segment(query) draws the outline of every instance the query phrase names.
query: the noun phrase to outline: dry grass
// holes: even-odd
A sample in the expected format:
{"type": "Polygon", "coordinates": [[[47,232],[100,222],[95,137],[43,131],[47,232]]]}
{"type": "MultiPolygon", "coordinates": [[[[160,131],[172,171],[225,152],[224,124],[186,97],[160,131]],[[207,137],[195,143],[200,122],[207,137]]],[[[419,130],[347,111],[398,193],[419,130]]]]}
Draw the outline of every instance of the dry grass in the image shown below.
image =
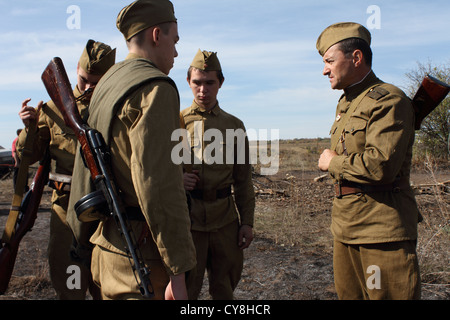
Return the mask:
{"type": "MultiPolygon", "coordinates": [[[[322,149],[328,146],[329,140],[316,139],[312,140],[302,139],[302,140],[280,141],[280,168],[277,177],[257,177],[254,184],[262,190],[270,185],[274,190],[278,191],[278,196],[262,196],[258,197],[255,219],[255,230],[257,234],[272,240],[281,245],[288,246],[295,246],[308,251],[312,250],[331,253],[332,241],[332,236],[329,229],[331,218],[332,194],[330,181],[312,182],[312,178],[321,174],[316,168],[317,160],[322,149]]],[[[417,245],[424,291],[429,291],[442,299],[449,298],[450,282],[450,257],[449,253],[450,243],[450,227],[449,210],[450,206],[449,185],[446,189],[434,187],[416,195],[416,201],[424,219],[419,225],[419,235],[417,245]]],[[[431,185],[441,183],[448,178],[450,174],[446,168],[442,169],[441,164],[428,157],[421,166],[426,170],[420,174],[426,177],[427,183],[431,185]]]]}
{"type": "Polygon", "coordinates": [[[329,230],[332,194],[331,193],[331,185],[327,182],[314,183],[313,178],[321,174],[316,167],[318,156],[322,149],[329,145],[329,139],[296,139],[279,141],[279,159],[280,167],[276,176],[261,176],[254,179],[255,186],[263,191],[269,188],[277,193],[276,197],[271,195],[258,197],[255,215],[255,231],[262,236],[273,240],[278,244],[285,246],[300,246],[306,250],[330,248],[332,242],[329,230]]]}
{"type": "MultiPolygon", "coordinates": [[[[424,220],[419,225],[418,252],[420,262],[422,281],[424,285],[424,289],[434,292],[440,292],[439,287],[445,287],[450,288],[450,250],[450,218],[449,214],[450,202],[449,191],[437,186],[432,186],[426,193],[416,196],[416,199],[424,220]]],[[[424,164],[432,185],[441,183],[437,175],[439,169],[435,162],[431,157],[427,157],[424,164]]]]}

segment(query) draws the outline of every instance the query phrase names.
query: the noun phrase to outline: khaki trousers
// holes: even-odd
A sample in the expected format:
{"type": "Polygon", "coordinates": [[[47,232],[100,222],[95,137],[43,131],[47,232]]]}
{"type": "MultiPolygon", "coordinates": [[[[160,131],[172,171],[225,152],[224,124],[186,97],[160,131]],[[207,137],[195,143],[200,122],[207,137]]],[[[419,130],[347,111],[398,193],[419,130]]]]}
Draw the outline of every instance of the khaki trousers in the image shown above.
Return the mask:
{"type": "Polygon", "coordinates": [[[207,269],[209,284],[209,291],[213,300],[232,300],[234,291],[240,279],[243,267],[243,252],[238,246],[238,237],[239,225],[238,220],[220,229],[216,232],[206,232],[192,231],[193,240],[196,248],[197,258],[197,266],[195,272],[187,278],[187,287],[189,299],[194,300],[198,298],[202,288],[205,271],[207,269]]]}
{"type": "MultiPolygon", "coordinates": [[[[145,299],[141,294],[129,260],[127,256],[113,252],[96,245],[93,250],[92,255],[91,270],[94,282],[99,286],[104,300],[132,300],[145,299]]],[[[154,300],[163,300],[166,287],[170,279],[161,260],[145,260],[146,264],[150,271],[150,280],[155,293],[154,300]]]]}
{"type": "Polygon", "coordinates": [[[91,277],[89,268],[82,264],[73,261],[70,255],[71,248],[73,241],[73,234],[66,222],[66,211],[69,195],[67,194],[57,196],[54,193],[50,221],[50,236],[48,246],[48,252],[49,270],[51,281],[59,299],[64,300],[84,300],[86,297],[86,293],[90,284],[91,277]]]}
{"type": "Polygon", "coordinates": [[[362,299],[367,300],[377,300],[388,299],[397,300],[420,299],[420,275],[416,250],[416,241],[404,241],[387,243],[356,245],[345,244],[338,241],[334,241],[334,253],[333,260],[334,268],[335,286],[339,299],[348,300],[362,299]]]}

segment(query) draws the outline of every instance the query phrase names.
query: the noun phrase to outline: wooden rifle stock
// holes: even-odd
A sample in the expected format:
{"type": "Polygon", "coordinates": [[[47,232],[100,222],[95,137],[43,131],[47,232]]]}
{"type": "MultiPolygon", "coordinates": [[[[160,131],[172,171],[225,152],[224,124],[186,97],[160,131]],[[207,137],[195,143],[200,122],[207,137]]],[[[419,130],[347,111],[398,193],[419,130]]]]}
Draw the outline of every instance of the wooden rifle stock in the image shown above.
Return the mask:
{"type": "Polygon", "coordinates": [[[81,145],[81,146],[86,163],[91,173],[93,181],[100,173],[93,155],[89,150],[89,143],[86,135],[89,128],[82,119],[78,110],[75,97],[74,97],[68,77],[61,59],[56,57],[50,62],[42,75],[42,80],[51,99],[62,113],[65,123],[72,129],[81,145]]]}
{"type": "Polygon", "coordinates": [[[7,289],[14,267],[20,242],[27,232],[31,230],[34,225],[44,188],[47,183],[50,169],[50,157],[47,151],[46,154],[40,164],[31,184],[30,189],[25,196],[21,204],[20,215],[14,235],[8,243],[2,244],[0,251],[0,294],[4,294],[7,289]]]}
{"type": "Polygon", "coordinates": [[[424,118],[436,108],[445,98],[450,90],[450,86],[447,84],[429,75],[427,75],[423,80],[417,92],[412,100],[415,111],[416,116],[415,123],[415,129],[419,130],[422,122],[424,118]]]}
{"type": "Polygon", "coordinates": [[[73,93],[63,64],[60,58],[52,58],[42,75],[42,80],[52,100],[62,114],[65,122],[74,132],[81,145],[82,154],[86,165],[89,169],[92,181],[98,191],[101,191],[107,204],[109,211],[108,213],[113,217],[122,236],[125,242],[124,244],[132,269],[135,274],[136,280],[142,295],[149,298],[154,295],[153,289],[149,278],[150,272],[146,267],[140,251],[137,245],[136,240],[128,223],[124,209],[117,192],[113,179],[107,158],[109,152],[101,133],[85,124],[79,113],[73,93]]]}

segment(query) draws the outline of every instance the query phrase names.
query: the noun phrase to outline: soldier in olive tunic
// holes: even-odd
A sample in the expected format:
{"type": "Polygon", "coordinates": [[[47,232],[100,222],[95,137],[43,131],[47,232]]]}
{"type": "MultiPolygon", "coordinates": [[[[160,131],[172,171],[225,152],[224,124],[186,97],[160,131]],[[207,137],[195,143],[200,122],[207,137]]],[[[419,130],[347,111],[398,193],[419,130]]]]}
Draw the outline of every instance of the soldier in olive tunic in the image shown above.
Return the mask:
{"type": "MultiPolygon", "coordinates": [[[[117,27],[124,35],[129,51],[126,59],[112,67],[100,82],[95,90],[89,110],[88,124],[102,134],[110,148],[112,172],[131,225],[146,264],[151,271],[150,276],[156,299],[186,299],[185,273],[195,268],[195,249],[192,240],[187,202],[182,180],[182,166],[172,163],[171,152],[176,143],[171,141],[172,132],[179,127],[179,102],[178,91],[174,83],[168,76],[177,53],[175,47],[179,38],[177,24],[172,3],[166,0],[139,0],[123,8],[117,18],[117,27]]],[[[142,299],[131,265],[124,249],[124,243],[113,218],[101,222],[90,240],[94,245],[91,268],[94,280],[100,287],[104,299],[142,299]]],[[[75,161],[73,178],[75,190],[71,192],[70,203],[71,225],[75,225],[76,214],[72,210],[73,204],[91,191],[89,171],[85,168],[78,151],[75,161]]]]}
{"type": "Polygon", "coordinates": [[[420,297],[420,279],[416,251],[417,227],[420,216],[409,181],[414,133],[414,111],[410,100],[401,90],[378,79],[371,68],[372,54],[370,47],[371,35],[367,29],[357,23],[337,23],[325,29],[317,40],[317,47],[325,64],[323,74],[329,78],[332,88],[345,90],[336,109],[336,119],[331,130],[331,149],[324,150],[319,160],[319,168],[323,171],[328,171],[335,184],[336,197],[333,202],[331,229],[334,237],[334,266],[336,290],[340,299],[415,299],[420,297]]]}
{"type": "Polygon", "coordinates": [[[219,105],[216,96],[224,80],[217,53],[199,50],[194,58],[188,73],[188,82],[194,95],[194,100],[191,106],[181,112],[182,120],[187,130],[191,148],[192,166],[185,166],[192,172],[185,172],[185,188],[189,191],[191,206],[192,233],[197,253],[197,262],[196,277],[191,277],[188,286],[189,299],[197,299],[202,286],[205,269],[208,271],[209,289],[213,299],[233,299],[233,292],[237,285],[241,275],[243,264],[243,250],[249,246],[253,238],[252,230],[254,217],[255,201],[249,157],[248,143],[243,122],[236,117],[224,111],[219,105]],[[217,134],[216,138],[206,137],[209,133],[217,134]],[[233,187],[234,197],[230,194],[233,187]]]}
{"type": "MultiPolygon", "coordinates": [[[[50,238],[48,248],[49,263],[51,280],[59,299],[84,299],[90,275],[89,269],[80,264],[81,276],[81,288],[68,288],[66,283],[69,276],[67,272],[68,266],[76,264],[70,257],[70,251],[73,240],[72,233],[66,222],[66,216],[69,197],[70,185],[77,142],[75,135],[71,129],[65,125],[63,117],[53,102],[50,101],[43,105],[39,115],[36,139],[33,147],[32,164],[42,158],[47,147],[54,163],[52,172],[50,176],[51,184],[54,188],[52,199],[52,204],[50,226],[50,238]]],[[[91,93],[102,76],[115,62],[115,49],[113,50],[106,44],[89,40],[86,45],[77,67],[77,84],[73,91],[74,95],[77,100],[77,106],[82,117],[86,116],[91,93]]],[[[26,99],[23,104],[19,115],[27,127],[30,117],[37,117],[36,110],[27,104],[31,99],[26,99]]],[[[26,133],[24,129],[18,140],[17,147],[21,154],[25,145],[26,133]]]]}

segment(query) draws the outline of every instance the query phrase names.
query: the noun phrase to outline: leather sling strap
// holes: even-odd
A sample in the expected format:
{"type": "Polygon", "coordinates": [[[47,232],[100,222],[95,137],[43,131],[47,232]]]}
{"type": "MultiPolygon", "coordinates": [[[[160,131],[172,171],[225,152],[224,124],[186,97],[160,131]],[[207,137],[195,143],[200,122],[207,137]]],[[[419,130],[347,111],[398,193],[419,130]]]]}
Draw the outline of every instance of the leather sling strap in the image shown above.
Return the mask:
{"type": "MultiPolygon", "coordinates": [[[[37,128],[37,120],[30,120],[30,123],[28,127],[26,139],[24,148],[22,152],[22,158],[19,167],[17,179],[13,198],[12,203],[2,238],[2,242],[8,244],[14,236],[19,215],[21,209],[21,205],[24,193],[24,190],[28,182],[28,172],[32,154],[33,146],[35,135],[37,128]]],[[[39,107],[36,114],[39,115],[40,109],[39,107]]]]}

